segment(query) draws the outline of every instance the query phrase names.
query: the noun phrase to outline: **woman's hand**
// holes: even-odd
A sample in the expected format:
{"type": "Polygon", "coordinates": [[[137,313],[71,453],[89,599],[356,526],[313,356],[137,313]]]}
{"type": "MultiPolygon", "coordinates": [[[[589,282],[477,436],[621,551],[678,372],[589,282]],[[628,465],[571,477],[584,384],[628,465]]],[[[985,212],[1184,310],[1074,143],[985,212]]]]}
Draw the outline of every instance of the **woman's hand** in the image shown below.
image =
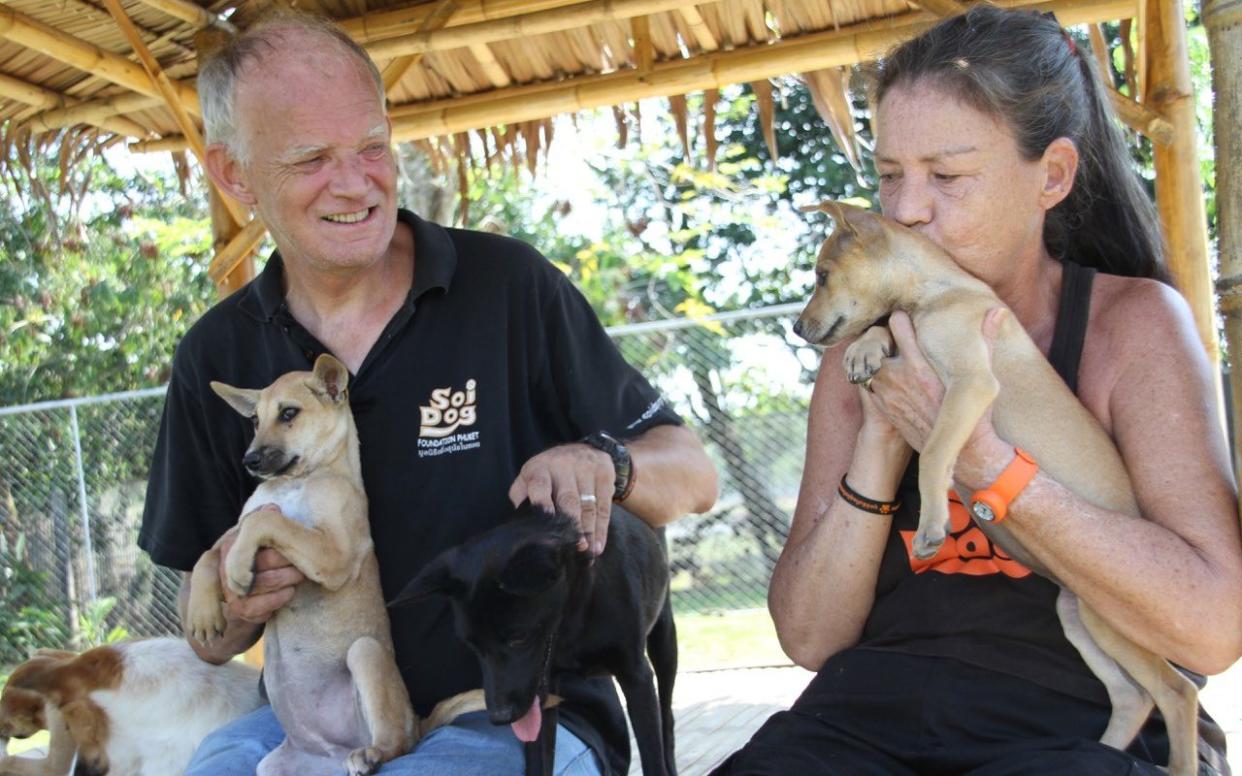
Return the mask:
{"type": "MultiPolygon", "coordinates": [[[[937,373],[928,362],[918,343],[911,320],[905,312],[897,311],[891,315],[889,325],[896,347],[897,355],[885,359],[862,395],[864,421],[859,435],[868,434],[878,437],[884,433],[884,425],[903,438],[910,447],[921,453],[927,442],[943,401],[945,389],[937,373]]],[[[990,406],[978,423],[959,456],[957,472],[968,474],[960,478],[969,481],[977,478],[976,473],[1004,442],[999,439],[992,425],[990,406]]],[[[982,325],[982,334],[988,347],[989,358],[1003,317],[1009,314],[1005,308],[997,307],[987,312],[982,325]]]]}

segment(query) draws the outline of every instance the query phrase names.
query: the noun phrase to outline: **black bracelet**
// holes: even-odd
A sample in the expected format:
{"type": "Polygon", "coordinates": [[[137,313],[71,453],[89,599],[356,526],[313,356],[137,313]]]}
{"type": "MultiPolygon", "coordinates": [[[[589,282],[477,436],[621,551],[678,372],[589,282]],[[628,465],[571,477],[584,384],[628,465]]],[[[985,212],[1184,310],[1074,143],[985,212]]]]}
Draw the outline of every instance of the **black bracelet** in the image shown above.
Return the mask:
{"type": "Polygon", "coordinates": [[[897,500],[884,502],[872,500],[860,494],[849,486],[844,475],[838,489],[840,495],[850,505],[862,511],[878,515],[892,515],[901,508],[902,502],[897,500]]]}

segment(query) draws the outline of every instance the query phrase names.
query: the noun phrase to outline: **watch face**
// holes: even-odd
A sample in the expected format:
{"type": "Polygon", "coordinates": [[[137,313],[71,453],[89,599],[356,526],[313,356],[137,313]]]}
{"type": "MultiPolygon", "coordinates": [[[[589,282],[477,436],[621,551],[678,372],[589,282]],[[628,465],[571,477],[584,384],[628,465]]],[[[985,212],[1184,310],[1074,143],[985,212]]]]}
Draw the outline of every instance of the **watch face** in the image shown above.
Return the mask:
{"type": "Polygon", "coordinates": [[[971,509],[975,517],[984,522],[992,522],[995,517],[993,510],[985,503],[981,501],[976,501],[971,504],[971,509]]]}

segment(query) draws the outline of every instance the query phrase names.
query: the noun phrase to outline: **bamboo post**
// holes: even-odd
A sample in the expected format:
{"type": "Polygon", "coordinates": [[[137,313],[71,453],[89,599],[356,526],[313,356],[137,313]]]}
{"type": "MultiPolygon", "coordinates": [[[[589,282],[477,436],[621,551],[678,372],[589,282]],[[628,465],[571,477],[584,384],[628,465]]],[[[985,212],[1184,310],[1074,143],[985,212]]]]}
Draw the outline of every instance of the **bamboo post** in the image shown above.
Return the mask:
{"type": "Polygon", "coordinates": [[[1230,384],[1231,401],[1234,412],[1233,445],[1236,476],[1240,475],[1238,450],[1242,450],[1242,424],[1236,420],[1236,414],[1242,407],[1242,371],[1238,368],[1242,351],[1242,177],[1235,166],[1242,150],[1242,0],[1203,0],[1202,17],[1208,33],[1212,61],[1214,100],[1214,131],[1217,163],[1216,172],[1217,217],[1219,244],[1219,278],[1217,286],[1232,369],[1230,384]]]}
{"type": "MultiPolygon", "coordinates": [[[[1173,125],[1174,143],[1153,145],[1156,179],[1156,195],[1168,251],[1169,265],[1174,282],[1191,306],[1201,340],[1215,369],[1221,361],[1215,323],[1213,290],[1209,270],[1206,219],[1197,149],[1194,103],[1186,44],[1183,3],[1179,0],[1147,0],[1145,23],[1148,74],[1145,102],[1173,125]]],[[[1218,393],[1219,405],[1223,413],[1223,393],[1218,393]]]]}

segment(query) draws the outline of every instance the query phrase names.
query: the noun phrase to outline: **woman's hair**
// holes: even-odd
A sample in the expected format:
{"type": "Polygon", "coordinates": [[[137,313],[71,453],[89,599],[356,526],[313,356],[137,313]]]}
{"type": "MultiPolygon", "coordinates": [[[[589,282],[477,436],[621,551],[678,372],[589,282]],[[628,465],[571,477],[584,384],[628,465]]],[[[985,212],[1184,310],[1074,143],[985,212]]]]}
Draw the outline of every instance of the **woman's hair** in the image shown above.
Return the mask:
{"type": "Polygon", "coordinates": [[[1047,214],[1043,233],[1050,254],[1113,274],[1168,280],[1157,213],[1134,169],[1092,57],[1081,51],[1050,14],[1004,10],[981,3],[896,48],[877,65],[874,104],[878,105],[892,88],[926,85],[941,89],[976,109],[1003,120],[1016,137],[1020,152],[1027,160],[1039,159],[1053,140],[1064,136],[1074,142],[1081,156],[1071,193],[1047,214]]]}
{"type": "Polygon", "coordinates": [[[207,143],[224,143],[237,159],[248,162],[248,151],[237,132],[235,111],[236,83],[246,70],[277,50],[287,35],[300,33],[319,37],[326,44],[315,49],[318,57],[339,56],[356,62],[360,69],[375,83],[377,96],[381,108],[387,107],[381,74],[367,52],[340,27],[327,18],[288,8],[276,7],[265,14],[242,33],[208,56],[200,65],[197,83],[207,143]]]}

